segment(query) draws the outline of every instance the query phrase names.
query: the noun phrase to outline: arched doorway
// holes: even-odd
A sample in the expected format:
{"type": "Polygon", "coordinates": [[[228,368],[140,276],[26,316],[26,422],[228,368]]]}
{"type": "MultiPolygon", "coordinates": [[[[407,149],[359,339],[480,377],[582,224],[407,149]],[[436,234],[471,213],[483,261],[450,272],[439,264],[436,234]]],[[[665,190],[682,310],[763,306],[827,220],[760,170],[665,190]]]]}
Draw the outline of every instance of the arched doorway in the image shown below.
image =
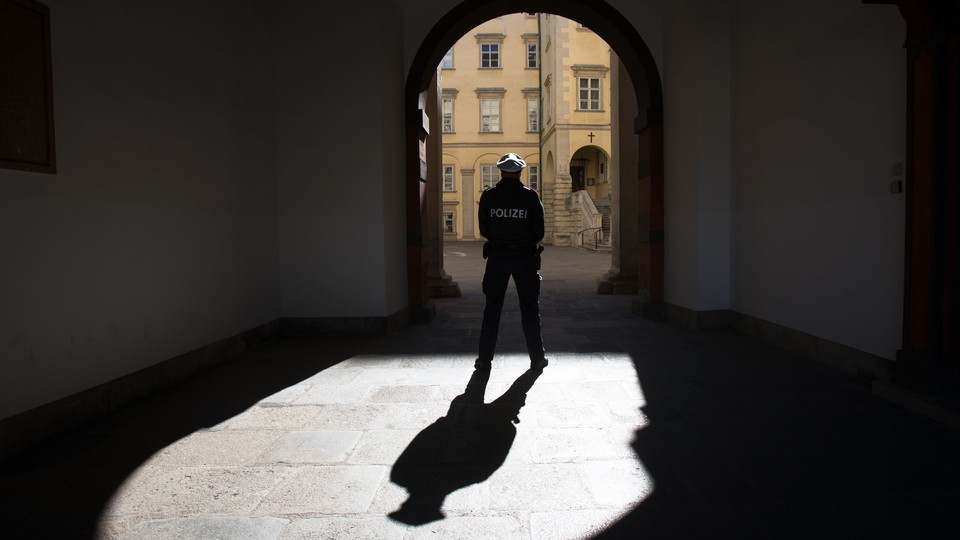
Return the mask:
{"type": "Polygon", "coordinates": [[[445,14],[430,31],[417,51],[408,74],[405,98],[406,116],[406,192],[407,203],[409,310],[414,319],[428,306],[424,256],[426,218],[423,204],[422,157],[426,136],[424,122],[428,93],[436,92],[435,69],[451,46],[465,33],[486,20],[516,12],[542,12],[556,14],[580,22],[598,34],[616,53],[624,70],[633,82],[639,114],[634,124],[639,143],[636,151],[638,178],[627,179],[638,182],[643,208],[636,209],[637,219],[620,225],[642,231],[636,248],[639,261],[637,281],[645,315],[659,315],[663,302],[663,212],[662,89],[659,72],[650,51],[634,26],[616,10],[605,3],[580,0],[549,2],[542,0],[504,1],[466,0],[445,14]]]}
{"type": "Polygon", "coordinates": [[[590,192],[591,197],[595,199],[608,197],[609,191],[609,176],[608,178],[610,156],[604,149],[596,146],[584,146],[577,149],[572,155],[570,162],[570,171],[573,191],[585,190],[590,192]]]}

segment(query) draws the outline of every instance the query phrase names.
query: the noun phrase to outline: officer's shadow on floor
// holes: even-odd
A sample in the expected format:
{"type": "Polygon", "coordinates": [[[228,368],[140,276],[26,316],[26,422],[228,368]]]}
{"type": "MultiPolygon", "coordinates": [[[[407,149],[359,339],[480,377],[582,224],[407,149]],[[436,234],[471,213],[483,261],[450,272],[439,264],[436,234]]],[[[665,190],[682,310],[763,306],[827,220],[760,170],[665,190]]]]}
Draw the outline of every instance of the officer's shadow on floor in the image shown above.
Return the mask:
{"type": "Polygon", "coordinates": [[[484,396],[490,373],[489,369],[476,369],[471,377],[464,392],[452,400],[448,412],[418,434],[401,454],[392,468],[390,479],[394,483],[407,489],[408,498],[399,509],[388,515],[391,519],[405,524],[420,525],[443,519],[442,506],[446,497],[453,492],[467,486],[485,481],[503,464],[511,448],[516,435],[515,423],[519,423],[519,412],[525,403],[526,395],[542,372],[531,369],[522,374],[504,394],[489,404],[484,403],[484,396]]]}

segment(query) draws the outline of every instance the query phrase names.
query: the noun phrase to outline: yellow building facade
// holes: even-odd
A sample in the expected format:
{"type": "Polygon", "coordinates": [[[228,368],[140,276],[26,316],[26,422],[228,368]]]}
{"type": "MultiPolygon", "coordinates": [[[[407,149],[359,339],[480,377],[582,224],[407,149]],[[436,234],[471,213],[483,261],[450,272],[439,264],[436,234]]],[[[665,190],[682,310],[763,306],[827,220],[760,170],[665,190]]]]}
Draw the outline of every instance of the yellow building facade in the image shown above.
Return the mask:
{"type": "Polygon", "coordinates": [[[441,87],[443,212],[442,226],[445,239],[480,239],[476,211],[480,194],[500,179],[495,163],[506,152],[516,152],[528,162],[522,181],[540,193],[545,206],[546,230],[545,244],[572,245],[604,239],[602,209],[609,206],[610,182],[610,81],[608,75],[612,55],[607,44],[594,33],[571,20],[554,15],[517,13],[490,20],[463,36],[446,55],[438,68],[441,87]]]}

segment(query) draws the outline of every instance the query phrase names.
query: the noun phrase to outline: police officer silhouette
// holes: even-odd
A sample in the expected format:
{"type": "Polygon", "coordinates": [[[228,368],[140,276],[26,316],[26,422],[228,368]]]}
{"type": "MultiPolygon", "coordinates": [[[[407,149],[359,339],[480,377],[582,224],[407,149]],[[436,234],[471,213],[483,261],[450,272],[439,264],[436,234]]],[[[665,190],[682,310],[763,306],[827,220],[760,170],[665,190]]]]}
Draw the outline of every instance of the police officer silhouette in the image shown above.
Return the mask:
{"type": "Polygon", "coordinates": [[[538,302],[540,291],[540,254],[544,248],[538,244],[544,237],[544,210],[538,194],[521,183],[520,174],[527,164],[516,153],[507,153],[496,163],[501,172],[501,181],[481,195],[478,212],[480,234],[488,239],[483,248],[483,256],[487,260],[482,285],[486,300],[481,330],[478,358],[474,366],[479,369],[489,369],[494,355],[505,293],[512,275],[516,287],[521,311],[521,321],[532,369],[542,369],[548,362],[544,355],[538,302]]]}

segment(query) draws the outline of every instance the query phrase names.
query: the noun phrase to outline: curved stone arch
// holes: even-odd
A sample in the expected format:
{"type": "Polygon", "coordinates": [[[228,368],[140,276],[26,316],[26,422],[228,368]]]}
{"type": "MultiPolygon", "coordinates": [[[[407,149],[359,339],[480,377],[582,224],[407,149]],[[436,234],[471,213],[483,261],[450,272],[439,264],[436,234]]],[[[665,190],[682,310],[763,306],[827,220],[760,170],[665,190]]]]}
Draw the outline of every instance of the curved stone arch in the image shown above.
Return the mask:
{"type": "Polygon", "coordinates": [[[421,91],[427,88],[434,73],[433,69],[458,39],[475,27],[489,20],[508,14],[522,12],[539,12],[559,15],[583,23],[604,40],[615,51],[634,82],[638,103],[643,111],[644,106],[653,113],[662,111],[662,85],[658,67],[649,48],[633,25],[615,9],[605,2],[594,0],[567,0],[560,2],[545,0],[465,0],[451,10],[438,21],[424,39],[413,60],[407,79],[407,95],[415,98],[421,91]]]}
{"type": "Polygon", "coordinates": [[[484,163],[483,159],[488,156],[492,158],[492,162],[495,164],[500,158],[504,154],[489,152],[484,152],[486,153],[479,154],[473,163],[473,169],[479,172],[479,166],[484,163]]]}
{"type": "Polygon", "coordinates": [[[555,159],[552,151],[548,151],[545,157],[542,162],[542,167],[544,170],[544,172],[553,171],[555,166],[555,159]]]}
{"type": "Polygon", "coordinates": [[[463,182],[459,172],[462,167],[461,161],[454,153],[441,152],[441,166],[445,164],[453,164],[455,173],[455,186],[457,182],[463,182]]]}
{"type": "Polygon", "coordinates": [[[597,151],[602,152],[604,156],[609,160],[611,156],[610,152],[599,146],[587,144],[579,147],[571,153],[571,156],[575,156],[578,153],[585,150],[593,150],[597,151]]]}
{"type": "MultiPolygon", "coordinates": [[[[640,163],[639,169],[647,173],[639,180],[646,207],[636,209],[645,223],[631,223],[644,234],[639,240],[640,273],[636,281],[644,306],[641,313],[650,316],[660,316],[663,312],[664,273],[663,194],[663,95],[661,77],[653,55],[634,25],[612,6],[600,0],[465,0],[445,13],[426,35],[413,58],[406,82],[405,104],[406,110],[407,208],[416,208],[419,203],[420,184],[419,137],[423,117],[418,107],[420,94],[429,88],[437,66],[445,53],[460,38],[475,27],[491,19],[512,13],[533,12],[556,14],[584,24],[604,40],[616,54],[633,84],[639,116],[634,124],[639,146],[634,155],[640,163]]],[[[417,214],[408,211],[408,238],[419,239],[422,225],[417,214]]],[[[410,294],[410,307],[412,312],[420,309],[419,300],[410,294]]],[[[419,245],[409,244],[407,253],[420,257],[419,245]]],[[[408,283],[426,279],[425,275],[408,276],[408,283]]],[[[416,273],[421,266],[408,262],[408,268],[416,273]]]]}

